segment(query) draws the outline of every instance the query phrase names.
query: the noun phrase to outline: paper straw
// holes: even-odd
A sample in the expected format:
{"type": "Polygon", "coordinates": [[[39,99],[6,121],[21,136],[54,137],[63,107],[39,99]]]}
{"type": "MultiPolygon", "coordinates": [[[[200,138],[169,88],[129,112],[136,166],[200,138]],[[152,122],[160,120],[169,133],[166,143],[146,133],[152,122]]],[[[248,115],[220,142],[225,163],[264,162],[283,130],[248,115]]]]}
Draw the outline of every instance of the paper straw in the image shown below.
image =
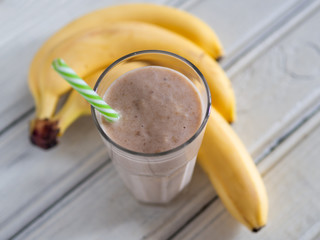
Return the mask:
{"type": "Polygon", "coordinates": [[[74,70],[69,67],[62,59],[58,58],[59,59],[55,59],[52,63],[52,66],[57,73],[58,73],[80,94],[97,110],[110,122],[113,122],[118,120],[119,118],[119,114],[110,107],[92,88],[83,80],[76,74],[74,70]]]}

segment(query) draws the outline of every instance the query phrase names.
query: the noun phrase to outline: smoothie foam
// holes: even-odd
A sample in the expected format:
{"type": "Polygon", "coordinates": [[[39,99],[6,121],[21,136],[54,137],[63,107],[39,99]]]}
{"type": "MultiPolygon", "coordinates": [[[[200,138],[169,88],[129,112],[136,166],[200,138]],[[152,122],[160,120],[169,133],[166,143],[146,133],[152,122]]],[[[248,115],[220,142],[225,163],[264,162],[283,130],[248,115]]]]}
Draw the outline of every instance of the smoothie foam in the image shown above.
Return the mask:
{"type": "Polygon", "coordinates": [[[202,118],[202,107],[200,98],[198,92],[192,84],[190,80],[180,73],[172,69],[156,66],[140,67],[123,75],[114,82],[108,89],[104,97],[105,101],[114,109],[120,113],[121,117],[119,121],[115,123],[110,123],[104,120],[103,128],[109,137],[115,142],[123,147],[136,152],[147,153],[157,153],[166,151],[174,148],[182,144],[191,138],[200,126],[202,118]]]}

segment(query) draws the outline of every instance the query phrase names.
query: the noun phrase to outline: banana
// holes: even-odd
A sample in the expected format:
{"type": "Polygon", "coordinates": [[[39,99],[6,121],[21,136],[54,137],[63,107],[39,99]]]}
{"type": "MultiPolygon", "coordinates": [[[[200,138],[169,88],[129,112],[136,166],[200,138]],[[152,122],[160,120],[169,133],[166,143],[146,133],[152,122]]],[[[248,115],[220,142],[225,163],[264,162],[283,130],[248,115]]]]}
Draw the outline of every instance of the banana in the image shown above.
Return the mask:
{"type": "Polygon", "coordinates": [[[139,4],[126,4],[110,7],[92,12],[73,21],[64,27],[47,40],[38,51],[35,56],[30,67],[29,76],[29,87],[35,101],[36,109],[36,115],[40,111],[39,107],[41,90],[37,86],[33,79],[36,77],[39,67],[48,54],[57,44],[79,32],[84,32],[97,26],[102,26],[111,22],[122,21],[139,21],[157,25],[177,33],[189,39],[202,48],[211,56],[214,58],[220,58],[223,54],[223,49],[218,38],[213,30],[208,25],[198,18],[184,11],[176,9],[171,7],[152,4],[141,3],[139,4]]]}
{"type": "MultiPolygon", "coordinates": [[[[63,105],[61,109],[51,118],[45,119],[39,119],[35,120],[32,133],[31,134],[31,141],[36,145],[44,149],[48,149],[54,146],[58,143],[58,138],[63,135],[68,127],[75,121],[80,117],[84,115],[90,115],[91,111],[89,103],[76,91],[72,90],[66,101],[63,105]]],[[[141,62],[132,62],[128,63],[120,68],[118,72],[113,72],[112,78],[116,79],[117,78],[127,72],[136,68],[137,68],[149,65],[145,62],[139,61],[141,62]]],[[[92,89],[104,69],[100,69],[90,74],[86,77],[84,79],[92,89]]]]}
{"type": "Polygon", "coordinates": [[[167,6],[143,3],[137,4],[126,4],[114,6],[95,11],[85,15],[73,21],[64,27],[47,40],[39,50],[34,59],[35,70],[38,69],[38,65],[44,55],[54,47],[55,45],[77,33],[82,31],[86,31],[97,26],[105,24],[109,22],[126,21],[139,21],[157,25],[177,33],[187,38],[205,50],[208,54],[214,58],[220,58],[223,54],[223,48],[215,32],[204,22],[198,18],[184,11],[167,6]]]}
{"type": "Polygon", "coordinates": [[[239,138],[229,125],[213,107],[208,121],[202,144],[199,151],[198,158],[198,162],[207,174],[224,205],[235,218],[250,229],[255,232],[262,228],[266,224],[268,209],[268,200],[265,187],[261,177],[252,159],[239,138]]]}
{"type": "Polygon", "coordinates": [[[60,96],[71,89],[70,85],[61,78],[51,67],[51,63],[53,59],[58,57],[62,58],[81,76],[86,76],[98,69],[104,68],[123,55],[136,51],[147,49],[154,49],[170,51],[182,56],[189,60],[198,67],[207,80],[213,96],[213,104],[224,117],[230,122],[234,121],[235,117],[235,103],[234,94],[229,80],[222,69],[214,60],[195,44],[181,36],[165,29],[154,25],[140,22],[116,22],[81,33],[72,36],[59,44],[49,52],[38,67],[38,71],[34,73],[29,81],[38,83],[37,86],[39,90],[38,110],[36,117],[40,119],[50,118],[53,114],[57,103],[60,96]]]}
{"type": "MultiPolygon", "coordinates": [[[[58,144],[58,137],[64,134],[65,130],[75,121],[81,116],[90,114],[90,106],[88,102],[76,91],[72,90],[66,101],[56,115],[50,118],[40,119],[36,119],[31,122],[31,131],[30,138],[31,142],[41,148],[45,149],[49,149],[53,147],[58,144]]],[[[97,70],[83,79],[92,87],[99,77],[104,70],[97,70]]]]}

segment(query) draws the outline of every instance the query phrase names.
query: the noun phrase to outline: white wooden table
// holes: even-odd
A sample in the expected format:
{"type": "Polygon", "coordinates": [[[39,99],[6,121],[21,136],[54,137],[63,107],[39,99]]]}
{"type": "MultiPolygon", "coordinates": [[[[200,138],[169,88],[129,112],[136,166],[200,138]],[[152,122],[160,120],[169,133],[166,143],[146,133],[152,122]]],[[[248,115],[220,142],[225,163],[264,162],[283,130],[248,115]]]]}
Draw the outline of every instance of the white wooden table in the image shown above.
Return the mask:
{"type": "Polygon", "coordinates": [[[0,185],[0,239],[171,239],[280,239],[320,239],[320,0],[272,0],[266,1],[244,0],[240,1],[226,0],[160,0],[148,1],[174,6],[188,11],[203,19],[215,29],[227,50],[222,64],[233,82],[237,100],[238,120],[233,126],[253,156],[264,178],[270,199],[270,215],[268,225],[257,234],[253,234],[234,220],[224,208],[204,173],[197,167],[191,183],[176,200],[167,206],[148,206],[137,203],[123,185],[109,159],[90,117],[80,119],[66,133],[57,147],[49,151],[44,151],[31,145],[28,139],[28,122],[34,115],[34,104],[27,86],[27,74],[30,62],[36,51],[50,35],[71,20],[89,11],[113,4],[134,1],[98,0],[71,0],[41,1],[1,0],[0,5],[0,185]]]}

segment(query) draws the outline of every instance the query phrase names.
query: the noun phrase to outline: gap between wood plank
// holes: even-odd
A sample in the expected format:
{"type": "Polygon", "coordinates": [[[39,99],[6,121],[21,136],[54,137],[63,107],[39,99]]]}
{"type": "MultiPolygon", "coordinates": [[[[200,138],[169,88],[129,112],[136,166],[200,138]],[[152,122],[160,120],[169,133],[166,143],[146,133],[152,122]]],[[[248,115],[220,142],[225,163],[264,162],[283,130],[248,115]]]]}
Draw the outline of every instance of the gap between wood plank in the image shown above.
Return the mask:
{"type": "Polygon", "coordinates": [[[315,105],[312,109],[306,112],[299,120],[288,127],[284,134],[274,141],[269,145],[265,149],[255,160],[256,165],[257,164],[259,163],[268,156],[272,152],[282,143],[301,127],[318,112],[320,111],[320,101],[319,103],[315,105]]]}
{"type": "Polygon", "coordinates": [[[237,48],[234,52],[229,54],[232,56],[224,61],[222,59],[221,64],[224,69],[230,69],[234,65],[241,59],[246,55],[254,49],[262,42],[280,28],[293,18],[300,12],[301,12],[308,6],[316,0],[306,0],[298,3],[292,7],[288,9],[275,19],[261,31],[257,33],[250,39],[244,39],[242,44],[241,42],[237,48]]]}
{"type": "Polygon", "coordinates": [[[316,128],[320,125],[320,103],[314,112],[310,113],[310,116],[306,117],[297,127],[297,128],[290,132],[278,146],[274,150],[278,149],[279,147],[279,151],[272,151],[266,156],[271,158],[267,163],[261,162],[259,167],[263,177],[270,172],[289,152],[305,138],[309,135],[312,134],[312,130],[316,128]],[[293,138],[288,139],[291,135],[293,138]]]}
{"type": "MultiPolygon", "coordinates": [[[[265,32],[261,30],[261,34],[256,34],[258,35],[255,39],[260,39],[260,42],[251,41],[256,43],[248,43],[248,45],[253,44],[253,47],[244,51],[243,49],[243,54],[238,53],[232,54],[231,52],[231,57],[225,60],[225,63],[222,59],[221,63],[222,67],[228,71],[230,77],[235,75],[253,61],[253,60],[279,41],[290,32],[293,30],[316,12],[320,6],[320,0],[307,0],[308,4],[306,4],[301,10],[299,7],[293,8],[297,11],[291,10],[297,15],[287,15],[288,19],[283,19],[280,15],[279,18],[283,20],[279,20],[282,24],[273,24],[273,22],[277,22],[277,20],[272,21],[271,25],[275,25],[279,26],[268,33],[271,35],[266,35],[264,39],[258,37],[265,32]],[[232,59],[239,58],[237,61],[232,59]]],[[[243,44],[244,45],[236,49],[246,48],[246,44],[243,44]]],[[[285,15],[285,11],[283,14],[285,15]]],[[[268,29],[268,27],[265,28],[268,29]]]]}
{"type": "Polygon", "coordinates": [[[8,238],[10,240],[14,239],[22,233],[31,226],[40,218],[43,216],[53,208],[59,204],[62,200],[66,198],[74,192],[82,185],[89,180],[98,173],[102,171],[111,161],[110,159],[101,164],[97,167],[91,172],[82,179],[76,184],[73,186],[67,191],[59,198],[55,200],[55,201],[42,211],[35,217],[26,224],[15,233],[15,234],[8,238]]]}
{"type": "Polygon", "coordinates": [[[33,107],[31,108],[21,115],[15,119],[1,130],[0,131],[0,137],[9,130],[13,127],[17,125],[20,121],[22,121],[27,118],[32,114],[34,113],[35,109],[35,107],[33,107]]]}
{"type": "Polygon", "coordinates": [[[178,234],[183,230],[185,225],[189,225],[191,222],[204,212],[205,212],[206,208],[207,210],[209,206],[218,199],[218,196],[215,196],[214,198],[209,201],[195,214],[190,218],[188,220],[183,226],[179,227],[179,229],[172,234],[172,235],[168,237],[168,240],[175,239],[173,238],[177,236],[177,234],[178,234]]]}

